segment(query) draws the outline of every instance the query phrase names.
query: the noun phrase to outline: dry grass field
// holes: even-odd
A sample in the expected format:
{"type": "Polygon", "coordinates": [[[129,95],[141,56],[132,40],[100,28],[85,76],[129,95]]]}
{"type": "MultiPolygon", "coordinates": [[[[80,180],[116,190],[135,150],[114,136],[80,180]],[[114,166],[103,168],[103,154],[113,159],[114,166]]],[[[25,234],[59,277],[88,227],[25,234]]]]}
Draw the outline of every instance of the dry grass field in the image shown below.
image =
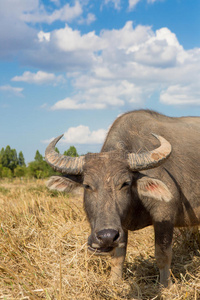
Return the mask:
{"type": "Polygon", "coordinates": [[[45,181],[21,181],[17,179],[13,181],[0,180],[0,299],[8,300],[13,299],[89,299],[189,299],[193,300],[200,299],[200,254],[199,249],[200,239],[197,231],[176,230],[174,236],[173,251],[172,274],[174,285],[168,290],[159,288],[158,271],[154,257],[154,240],[153,231],[151,227],[130,234],[127,255],[124,268],[123,281],[113,285],[109,280],[110,264],[109,258],[102,258],[87,253],[87,239],[90,230],[82,206],[82,196],[73,194],[67,195],[46,190],[45,181]]]}

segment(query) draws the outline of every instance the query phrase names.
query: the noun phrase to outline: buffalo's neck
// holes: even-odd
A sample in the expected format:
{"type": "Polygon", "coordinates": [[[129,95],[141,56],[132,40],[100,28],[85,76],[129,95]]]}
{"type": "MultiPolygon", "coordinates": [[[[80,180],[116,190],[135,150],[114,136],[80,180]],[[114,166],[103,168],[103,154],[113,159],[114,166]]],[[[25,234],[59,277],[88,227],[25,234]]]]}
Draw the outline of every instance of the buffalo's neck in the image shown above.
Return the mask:
{"type": "Polygon", "coordinates": [[[126,220],[126,225],[125,223],[123,227],[124,227],[128,230],[135,231],[133,230],[138,230],[146,227],[150,225],[152,225],[152,219],[149,212],[148,212],[140,201],[138,201],[134,207],[130,210],[126,220]]]}

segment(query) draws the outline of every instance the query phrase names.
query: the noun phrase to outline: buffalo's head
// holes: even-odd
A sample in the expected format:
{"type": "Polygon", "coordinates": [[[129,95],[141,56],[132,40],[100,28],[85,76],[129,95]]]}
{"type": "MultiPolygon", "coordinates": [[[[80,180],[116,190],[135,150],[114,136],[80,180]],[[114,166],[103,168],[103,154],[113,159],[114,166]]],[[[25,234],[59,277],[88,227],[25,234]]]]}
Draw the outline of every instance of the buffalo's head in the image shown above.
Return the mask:
{"type": "Polygon", "coordinates": [[[147,197],[167,201],[171,200],[171,195],[167,187],[159,180],[142,175],[140,171],[157,167],[165,161],[169,156],[171,152],[171,144],[162,137],[154,135],[162,143],[157,149],[138,154],[134,153],[128,153],[123,150],[115,150],[107,152],[96,153],[78,157],[68,157],[60,154],[55,151],[55,146],[62,136],[55,139],[50,143],[46,150],[45,157],[49,165],[74,181],[77,181],[84,186],[84,206],[91,228],[91,234],[88,239],[88,246],[90,251],[94,251],[97,254],[104,254],[111,253],[115,247],[125,247],[126,243],[126,231],[129,227],[130,216],[137,209],[139,213],[137,198],[147,197]]]}

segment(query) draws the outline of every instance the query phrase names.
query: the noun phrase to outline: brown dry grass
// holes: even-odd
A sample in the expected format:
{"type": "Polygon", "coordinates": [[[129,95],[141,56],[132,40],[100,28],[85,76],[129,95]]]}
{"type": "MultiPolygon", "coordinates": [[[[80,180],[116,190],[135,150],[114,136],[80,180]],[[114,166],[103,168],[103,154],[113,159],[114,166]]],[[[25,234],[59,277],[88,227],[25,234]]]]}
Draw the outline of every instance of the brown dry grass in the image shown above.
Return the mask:
{"type": "Polygon", "coordinates": [[[109,283],[110,262],[109,258],[102,258],[91,255],[87,252],[87,239],[89,232],[89,227],[82,206],[82,197],[77,195],[65,195],[61,193],[51,192],[46,189],[43,181],[37,181],[23,182],[16,180],[11,182],[7,181],[0,181],[0,299],[59,299],[143,299],[200,299],[200,261],[199,246],[200,242],[199,233],[188,231],[175,230],[174,250],[172,268],[172,276],[175,284],[168,290],[160,288],[158,281],[158,271],[154,257],[154,242],[153,231],[151,227],[130,234],[127,255],[124,270],[123,280],[117,284],[109,283]]]}

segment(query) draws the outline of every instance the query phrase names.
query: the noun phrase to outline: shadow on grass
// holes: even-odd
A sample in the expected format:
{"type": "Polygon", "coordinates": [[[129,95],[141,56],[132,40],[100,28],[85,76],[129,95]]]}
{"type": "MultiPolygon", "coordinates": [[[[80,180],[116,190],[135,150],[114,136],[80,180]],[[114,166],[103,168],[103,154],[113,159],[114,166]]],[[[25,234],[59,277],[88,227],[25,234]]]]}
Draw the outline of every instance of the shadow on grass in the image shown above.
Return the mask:
{"type": "MultiPolygon", "coordinates": [[[[187,284],[193,280],[194,288],[196,284],[200,285],[200,234],[198,229],[194,228],[195,229],[176,229],[174,235],[173,255],[171,268],[172,272],[172,280],[178,290],[178,286],[185,286],[185,291],[179,293],[187,294],[187,284]]],[[[156,264],[156,261],[154,257],[149,256],[149,258],[145,260],[142,256],[138,256],[134,258],[133,262],[126,262],[124,269],[124,280],[130,285],[130,289],[127,295],[127,299],[140,299],[145,300],[150,299],[173,299],[169,294],[167,298],[163,295],[163,290],[159,283],[159,270],[156,264]]],[[[165,288],[165,295],[167,293],[165,288]]]]}
{"type": "Polygon", "coordinates": [[[158,268],[157,268],[155,259],[152,257],[147,258],[149,259],[145,259],[141,256],[138,256],[134,258],[133,262],[131,262],[125,263],[124,276],[125,281],[129,282],[130,287],[130,291],[128,295],[127,294],[127,299],[143,299],[141,300],[156,298],[154,299],[159,299],[160,295],[160,291],[159,276],[158,277],[159,272],[158,268]]]}
{"type": "Polygon", "coordinates": [[[186,228],[176,229],[174,235],[173,257],[172,262],[172,272],[176,280],[188,280],[192,273],[192,277],[199,278],[200,281],[200,233],[198,227],[193,228],[186,228]],[[198,267],[196,266],[198,262],[198,267]]]}

